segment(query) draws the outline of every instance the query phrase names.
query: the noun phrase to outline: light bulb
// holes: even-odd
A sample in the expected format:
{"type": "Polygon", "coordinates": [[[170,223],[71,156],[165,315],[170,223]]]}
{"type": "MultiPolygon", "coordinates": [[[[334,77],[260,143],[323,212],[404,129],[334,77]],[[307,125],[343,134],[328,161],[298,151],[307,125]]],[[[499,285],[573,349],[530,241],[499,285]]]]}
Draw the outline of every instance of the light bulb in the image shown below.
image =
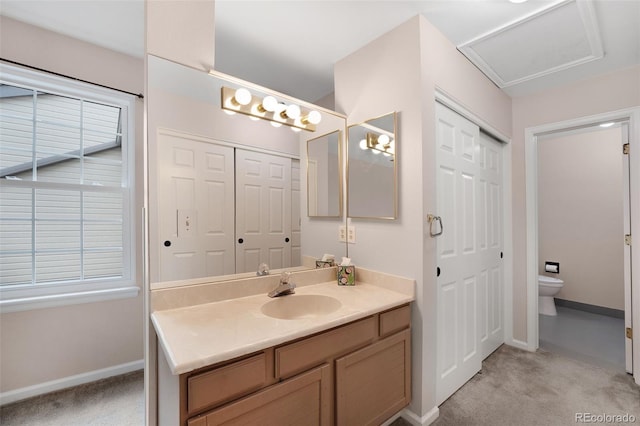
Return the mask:
{"type": "Polygon", "coordinates": [[[229,115],[234,115],[237,114],[233,111],[228,110],[224,110],[225,113],[229,115]]]}
{"type": "Polygon", "coordinates": [[[384,152],[383,155],[387,157],[389,157],[392,155],[390,153],[386,152],[384,152]]]}
{"type": "Polygon", "coordinates": [[[278,128],[282,126],[282,124],[278,122],[270,121],[272,122],[270,122],[272,126],[278,128]]]}
{"type": "Polygon", "coordinates": [[[314,110],[315,111],[310,111],[307,115],[303,120],[303,122],[312,124],[316,125],[316,124],[320,123],[322,117],[320,113],[319,112],[314,110]]]}
{"type": "Polygon", "coordinates": [[[301,112],[300,107],[294,104],[290,104],[286,109],[284,113],[287,117],[295,120],[296,119],[300,117],[301,112]]]}
{"type": "Polygon", "coordinates": [[[389,142],[390,139],[389,136],[385,134],[382,134],[378,136],[378,143],[384,146],[385,145],[389,142]]]}
{"type": "Polygon", "coordinates": [[[252,96],[250,92],[245,88],[240,88],[235,91],[235,93],[234,98],[236,103],[240,105],[248,105],[251,101],[252,100],[252,96]]]}
{"type": "Polygon", "coordinates": [[[365,150],[368,148],[367,145],[367,143],[365,139],[362,139],[359,143],[359,145],[360,149],[365,150]]]}
{"type": "Polygon", "coordinates": [[[265,111],[272,112],[276,111],[276,109],[278,105],[278,101],[272,96],[266,96],[261,103],[262,107],[265,111]]]}
{"type": "Polygon", "coordinates": [[[296,132],[301,132],[302,129],[295,127],[290,127],[290,128],[292,131],[298,133],[296,132]]]}
{"type": "Polygon", "coordinates": [[[381,152],[380,151],[376,149],[372,149],[373,154],[377,155],[381,152]]]}

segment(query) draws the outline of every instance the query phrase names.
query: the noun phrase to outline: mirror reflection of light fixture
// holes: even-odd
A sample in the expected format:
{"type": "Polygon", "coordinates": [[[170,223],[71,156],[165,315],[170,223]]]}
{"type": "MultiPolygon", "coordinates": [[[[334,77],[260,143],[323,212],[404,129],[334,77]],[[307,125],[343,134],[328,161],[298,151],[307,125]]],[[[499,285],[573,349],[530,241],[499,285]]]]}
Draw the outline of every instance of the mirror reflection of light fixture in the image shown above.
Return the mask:
{"type": "Polygon", "coordinates": [[[304,111],[296,104],[287,104],[278,101],[275,97],[268,95],[261,99],[259,96],[253,96],[248,89],[244,88],[232,89],[224,86],[220,89],[222,98],[221,107],[225,112],[233,114],[237,112],[247,115],[253,119],[264,119],[270,121],[275,127],[279,127],[284,124],[294,129],[304,130],[314,132],[322,117],[320,112],[314,110],[308,111],[304,111]]]}
{"type": "Polygon", "coordinates": [[[251,102],[252,98],[252,96],[250,92],[245,88],[240,88],[235,91],[235,93],[233,99],[235,104],[240,105],[247,105],[251,102]]]}
{"type": "Polygon", "coordinates": [[[392,157],[391,161],[393,161],[393,157],[395,153],[393,140],[388,135],[384,134],[377,134],[370,132],[366,132],[366,139],[362,139],[359,144],[360,149],[365,150],[369,149],[373,154],[377,154],[382,153],[388,157],[392,157]]]}

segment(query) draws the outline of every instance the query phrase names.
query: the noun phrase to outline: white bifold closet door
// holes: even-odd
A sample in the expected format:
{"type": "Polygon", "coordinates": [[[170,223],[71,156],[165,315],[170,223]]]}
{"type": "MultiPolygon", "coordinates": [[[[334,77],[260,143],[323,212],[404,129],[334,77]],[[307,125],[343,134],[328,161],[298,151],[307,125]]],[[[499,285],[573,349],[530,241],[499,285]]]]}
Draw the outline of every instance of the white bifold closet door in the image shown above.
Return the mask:
{"type": "Polygon", "coordinates": [[[236,273],[256,271],[260,263],[266,262],[271,269],[283,268],[291,266],[292,227],[291,222],[291,159],[263,153],[236,149],[236,273]]]}
{"type": "Polygon", "coordinates": [[[178,136],[159,133],[158,138],[158,209],[160,254],[159,281],[165,281],[231,274],[235,273],[234,238],[234,148],[212,144],[184,135],[178,136]]]}
{"type": "Polygon", "coordinates": [[[437,329],[437,373],[436,396],[438,406],[480,370],[482,360],[503,342],[502,237],[502,150],[500,144],[489,137],[481,134],[478,126],[443,105],[436,103],[437,142],[437,215],[442,218],[444,233],[436,239],[438,268],[437,287],[438,324],[437,329]]]}

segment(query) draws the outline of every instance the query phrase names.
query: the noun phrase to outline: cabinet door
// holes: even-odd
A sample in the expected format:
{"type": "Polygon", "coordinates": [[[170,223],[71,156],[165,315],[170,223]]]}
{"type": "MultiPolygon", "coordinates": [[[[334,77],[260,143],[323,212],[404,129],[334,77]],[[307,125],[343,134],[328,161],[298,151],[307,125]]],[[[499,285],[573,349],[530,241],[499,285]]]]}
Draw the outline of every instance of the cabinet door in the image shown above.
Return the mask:
{"type": "Polygon", "coordinates": [[[330,425],[330,407],[329,402],[331,395],[329,376],[331,371],[327,364],[320,367],[265,389],[257,393],[234,402],[212,411],[203,416],[192,419],[188,422],[189,426],[245,425],[278,426],[289,424],[294,425],[330,425]],[[202,420],[206,415],[206,423],[202,420]]]}
{"type": "Polygon", "coordinates": [[[410,330],[405,330],[372,345],[336,360],[336,417],[338,425],[378,425],[407,405],[411,399],[411,375],[410,330]]]}

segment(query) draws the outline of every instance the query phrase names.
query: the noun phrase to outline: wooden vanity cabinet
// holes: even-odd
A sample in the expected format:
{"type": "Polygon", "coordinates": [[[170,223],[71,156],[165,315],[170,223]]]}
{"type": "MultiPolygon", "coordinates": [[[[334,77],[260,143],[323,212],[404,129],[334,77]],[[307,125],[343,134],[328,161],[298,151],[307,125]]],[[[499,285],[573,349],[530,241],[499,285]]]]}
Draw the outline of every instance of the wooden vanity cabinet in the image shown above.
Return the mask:
{"type": "Polygon", "coordinates": [[[180,426],[244,425],[249,424],[272,425],[378,425],[410,403],[411,394],[410,307],[408,304],[348,324],[234,360],[186,373],[179,377],[180,426]]]}

